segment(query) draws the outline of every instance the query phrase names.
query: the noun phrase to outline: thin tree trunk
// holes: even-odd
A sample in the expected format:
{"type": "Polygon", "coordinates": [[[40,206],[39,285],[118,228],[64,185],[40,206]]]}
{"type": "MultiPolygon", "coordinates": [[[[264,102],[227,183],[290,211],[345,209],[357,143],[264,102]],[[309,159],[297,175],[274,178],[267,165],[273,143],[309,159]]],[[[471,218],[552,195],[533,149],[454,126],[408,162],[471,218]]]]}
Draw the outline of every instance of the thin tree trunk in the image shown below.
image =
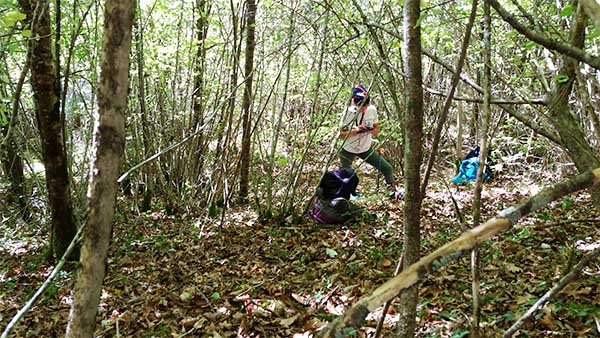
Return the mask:
{"type": "MultiPolygon", "coordinates": [[[[405,191],[404,220],[404,254],[404,269],[420,259],[420,214],[422,197],[420,191],[420,168],[422,161],[423,112],[422,72],[421,57],[421,33],[418,21],[420,17],[420,0],[409,0],[404,2],[404,41],[405,59],[404,64],[406,77],[405,94],[407,102],[406,106],[404,138],[404,171],[405,175],[404,182],[405,191]]],[[[400,320],[397,326],[397,336],[404,338],[413,337],[416,325],[416,308],[418,301],[418,287],[415,285],[400,294],[400,320]]]]}
{"type": "Polygon", "coordinates": [[[403,110],[397,94],[398,90],[397,85],[397,81],[395,75],[395,71],[391,68],[389,58],[374,28],[370,23],[368,18],[361,7],[356,0],[352,0],[355,8],[360,15],[363,22],[368,30],[371,37],[375,44],[378,53],[381,59],[381,63],[386,70],[387,75],[383,77],[383,81],[388,89],[388,93],[392,100],[396,114],[395,115],[400,122],[400,130],[404,129],[403,125],[404,121],[403,110]]]}
{"type": "Polygon", "coordinates": [[[21,6],[29,19],[33,18],[32,31],[33,36],[39,36],[39,39],[30,39],[32,51],[31,68],[31,82],[33,89],[37,123],[41,139],[43,160],[46,174],[46,182],[52,219],[51,238],[51,248],[55,257],[61,257],[77,232],[73,214],[67,158],[64,136],[64,119],[60,112],[60,91],[58,86],[58,76],[53,57],[51,42],[52,35],[49,10],[47,2],[35,0],[20,0],[21,6]]]}
{"type": "MultiPolygon", "coordinates": [[[[456,120],[457,127],[456,150],[456,160],[459,166],[462,158],[463,148],[464,128],[465,118],[465,114],[462,102],[457,102],[457,122],[456,120]]],[[[457,93],[458,95],[458,88],[457,93]]]]}
{"type": "MultiPolygon", "coordinates": [[[[483,61],[484,65],[483,74],[483,113],[481,119],[479,145],[480,151],[478,160],[479,162],[476,181],[474,191],[473,208],[472,212],[473,216],[473,229],[480,225],[482,201],[481,203],[481,197],[483,186],[484,171],[486,166],[488,142],[488,131],[490,122],[491,110],[491,57],[491,20],[489,3],[483,3],[484,11],[483,30],[484,56],[483,61]]],[[[475,246],[471,253],[472,287],[473,306],[472,311],[471,338],[479,338],[480,306],[480,273],[479,269],[480,261],[478,246],[475,246]]]]}
{"type": "Polygon", "coordinates": [[[242,139],[242,145],[240,163],[240,183],[239,194],[240,202],[247,204],[249,188],[249,174],[251,163],[251,132],[252,128],[251,124],[253,93],[252,89],[253,83],[254,54],[255,46],[255,28],[256,4],[255,0],[246,0],[246,43],[245,66],[245,86],[242,105],[243,111],[242,126],[243,130],[242,139]]]}
{"type": "MultiPolygon", "coordinates": [[[[144,39],[143,35],[144,25],[141,9],[138,2],[138,14],[136,24],[136,49],[137,69],[138,91],[138,97],[141,121],[143,149],[143,158],[147,158],[154,153],[152,142],[150,140],[150,122],[148,118],[146,103],[146,85],[144,73],[145,66],[144,59],[144,39]]],[[[144,182],[143,198],[141,206],[141,210],[145,212],[151,210],[152,201],[154,194],[154,172],[152,164],[142,170],[144,182]]]]}
{"type": "Polygon", "coordinates": [[[88,218],[84,235],[80,261],[81,266],[76,279],[73,294],[73,300],[66,333],[66,337],[88,338],[94,335],[97,309],[102,285],[106,270],[106,264],[112,229],[112,221],[116,199],[118,171],[123,152],[125,140],[125,115],[127,108],[129,57],[131,46],[131,32],[136,4],[135,0],[107,0],[105,5],[103,49],[103,57],[99,95],[99,110],[95,118],[94,148],[88,193],[88,218]]]}
{"type": "Polygon", "coordinates": [[[460,76],[466,58],[468,46],[470,42],[472,27],[473,27],[477,12],[477,0],[472,0],[472,6],[470,15],[467,24],[462,44],[461,51],[456,64],[456,70],[452,77],[450,88],[446,97],[434,135],[434,137],[426,170],[423,179],[421,190],[422,197],[426,195],[426,190],[431,170],[437,155],[438,147],[440,141],[443,128],[445,124],[455,91],[460,80],[460,76]]]}
{"type": "Polygon", "coordinates": [[[291,66],[294,49],[293,43],[295,38],[295,6],[290,8],[289,24],[288,29],[287,54],[285,57],[284,63],[286,63],[286,72],[283,89],[283,96],[281,100],[281,105],[277,119],[273,127],[273,136],[271,140],[271,147],[269,155],[269,161],[267,175],[267,184],[266,215],[268,218],[272,217],[272,210],[273,191],[272,187],[273,183],[273,171],[277,146],[282,122],[287,103],[287,93],[290,80],[291,66]]]}
{"type": "MultiPolygon", "coordinates": [[[[196,9],[198,13],[198,18],[196,22],[197,45],[196,58],[194,66],[194,85],[192,99],[193,114],[191,130],[195,131],[202,127],[205,122],[205,106],[204,101],[206,96],[205,89],[206,47],[206,41],[209,23],[209,17],[212,1],[200,0],[196,0],[196,9]]],[[[206,130],[200,134],[193,144],[192,151],[190,151],[190,161],[193,175],[201,180],[203,176],[204,159],[206,150],[205,143],[207,138],[206,136],[211,130],[206,130]]]]}
{"type": "MultiPolygon", "coordinates": [[[[2,136],[0,146],[0,157],[4,171],[10,182],[10,188],[9,202],[16,203],[24,220],[29,220],[31,216],[31,212],[28,201],[26,184],[24,172],[23,160],[19,153],[19,149],[18,144],[11,130],[16,124],[18,117],[18,104],[20,100],[23,85],[29,69],[29,65],[30,53],[28,52],[24,67],[14,90],[12,109],[8,112],[6,125],[0,127],[0,135],[2,136]]],[[[10,97],[2,85],[0,92],[4,97],[10,97]]]]}

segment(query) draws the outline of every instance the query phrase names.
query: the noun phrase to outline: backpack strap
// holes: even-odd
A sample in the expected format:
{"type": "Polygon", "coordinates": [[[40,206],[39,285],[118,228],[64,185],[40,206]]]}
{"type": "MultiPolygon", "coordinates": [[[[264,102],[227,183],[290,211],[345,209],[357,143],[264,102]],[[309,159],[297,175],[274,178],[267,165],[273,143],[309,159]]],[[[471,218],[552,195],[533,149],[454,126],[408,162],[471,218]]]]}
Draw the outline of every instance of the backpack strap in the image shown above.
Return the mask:
{"type": "Polygon", "coordinates": [[[336,196],[339,196],[342,191],[343,187],[344,189],[345,184],[349,183],[350,181],[355,175],[354,173],[349,177],[341,177],[339,171],[335,170],[337,171],[333,171],[334,176],[339,179],[342,183],[338,189],[336,193],[336,196]]]}

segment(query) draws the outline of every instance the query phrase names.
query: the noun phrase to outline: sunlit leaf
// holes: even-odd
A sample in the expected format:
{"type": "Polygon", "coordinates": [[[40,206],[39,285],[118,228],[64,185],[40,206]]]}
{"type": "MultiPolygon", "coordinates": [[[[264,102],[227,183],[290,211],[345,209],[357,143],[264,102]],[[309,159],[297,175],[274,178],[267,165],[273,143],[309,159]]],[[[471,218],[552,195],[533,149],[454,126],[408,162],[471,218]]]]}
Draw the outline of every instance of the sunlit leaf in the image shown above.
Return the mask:
{"type": "Polygon", "coordinates": [[[570,4],[566,6],[560,11],[560,15],[563,17],[570,17],[572,14],[573,9],[571,4],[570,4]]]}
{"type": "Polygon", "coordinates": [[[8,119],[5,113],[4,113],[3,109],[0,109],[0,126],[6,126],[8,123],[8,119]]]}
{"type": "Polygon", "coordinates": [[[557,75],[555,78],[555,80],[559,83],[564,83],[568,81],[569,81],[569,76],[565,75],[557,75]]]}
{"type": "Polygon", "coordinates": [[[333,258],[334,257],[335,257],[339,254],[336,251],[330,248],[327,248],[326,251],[327,255],[333,258]]]}
{"type": "Polygon", "coordinates": [[[525,43],[524,42],[523,46],[526,50],[530,50],[537,45],[536,44],[534,41],[529,41],[525,43]]]}
{"type": "Polygon", "coordinates": [[[21,35],[27,38],[30,38],[32,35],[32,31],[28,29],[24,29],[26,30],[23,30],[21,34],[23,34],[21,35]]]}
{"type": "Polygon", "coordinates": [[[26,15],[23,13],[16,11],[12,11],[5,13],[3,17],[0,20],[4,26],[10,27],[14,26],[17,22],[25,19],[26,15]]]}

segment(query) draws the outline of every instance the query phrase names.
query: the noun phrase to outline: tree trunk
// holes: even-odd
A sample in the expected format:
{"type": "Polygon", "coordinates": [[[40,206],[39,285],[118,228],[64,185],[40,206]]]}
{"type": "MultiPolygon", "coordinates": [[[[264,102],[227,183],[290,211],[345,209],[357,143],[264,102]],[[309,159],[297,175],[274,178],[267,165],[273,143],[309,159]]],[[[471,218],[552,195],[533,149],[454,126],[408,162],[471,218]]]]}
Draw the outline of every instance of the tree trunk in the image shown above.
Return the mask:
{"type": "Polygon", "coordinates": [[[600,4],[596,1],[598,0],[580,0],[580,1],[584,8],[585,12],[591,19],[597,31],[600,31],[600,4]]]}
{"type": "MultiPolygon", "coordinates": [[[[29,219],[30,215],[27,200],[23,161],[17,150],[19,149],[12,135],[9,135],[9,139],[6,140],[5,153],[1,156],[4,171],[10,182],[10,192],[7,203],[16,203],[19,209],[19,214],[23,215],[23,219],[29,219]]],[[[7,132],[7,126],[3,126],[1,135],[5,136],[7,132]]],[[[16,118],[15,115],[9,118],[16,118]]]]}
{"type": "MultiPolygon", "coordinates": [[[[421,54],[421,34],[418,22],[420,15],[420,0],[407,0],[404,5],[404,48],[406,52],[404,64],[406,76],[405,95],[407,103],[404,137],[404,171],[405,175],[404,182],[405,187],[404,224],[404,266],[407,267],[420,259],[420,213],[422,197],[420,191],[420,168],[422,160],[423,114],[423,100],[421,54]]],[[[418,301],[418,287],[415,285],[400,294],[400,320],[397,326],[397,336],[405,338],[413,337],[416,325],[416,308],[418,301]]]]}
{"type": "Polygon", "coordinates": [[[66,336],[86,338],[94,336],[96,315],[102,284],[106,269],[106,262],[112,230],[112,221],[116,199],[118,170],[123,152],[125,139],[125,114],[127,110],[129,55],[131,44],[131,30],[134,16],[135,0],[107,0],[105,6],[104,38],[103,45],[103,60],[101,70],[101,81],[99,89],[99,109],[96,116],[92,158],[93,164],[90,170],[90,182],[88,190],[88,215],[81,253],[81,266],[77,276],[73,293],[73,302],[69,318],[66,336]]]}
{"type": "Polygon", "coordinates": [[[53,59],[51,42],[52,35],[49,9],[46,2],[35,0],[20,0],[21,7],[30,19],[33,18],[32,29],[32,35],[40,38],[30,40],[31,46],[31,80],[37,123],[41,139],[43,161],[45,168],[48,196],[52,221],[51,234],[51,248],[55,257],[61,257],[77,232],[73,214],[67,158],[64,136],[64,120],[60,112],[60,91],[58,85],[58,76],[53,59]]]}
{"type": "MultiPolygon", "coordinates": [[[[144,35],[143,37],[144,24],[142,17],[141,8],[138,3],[138,8],[139,14],[136,23],[137,27],[136,32],[136,49],[137,67],[138,89],[138,97],[141,121],[143,149],[143,158],[149,158],[154,152],[153,145],[151,141],[150,124],[146,107],[146,86],[144,72],[145,65],[144,58],[144,35]]],[[[152,209],[152,200],[154,196],[154,176],[153,163],[142,169],[142,174],[144,182],[143,201],[142,199],[141,210],[145,212],[152,209]]]]}
{"type": "MultiPolygon", "coordinates": [[[[557,131],[560,136],[562,146],[577,168],[580,173],[593,168],[600,166],[600,158],[593,152],[592,148],[588,142],[584,133],[576,116],[571,113],[570,108],[569,99],[576,76],[576,67],[578,67],[578,62],[566,56],[562,56],[562,63],[554,82],[554,87],[547,97],[549,112],[553,126],[557,131]]],[[[579,48],[583,46],[586,22],[586,18],[581,7],[577,5],[577,9],[574,13],[574,19],[571,27],[570,44],[579,48]]],[[[592,195],[596,208],[600,208],[600,188],[594,187],[592,190],[592,195]]]]}
{"type": "MultiPolygon", "coordinates": [[[[10,203],[16,203],[20,213],[25,220],[29,220],[31,215],[28,203],[26,184],[24,174],[23,159],[20,157],[18,144],[14,137],[14,133],[10,132],[10,129],[15,127],[17,120],[18,104],[24,80],[29,70],[29,53],[13,96],[13,102],[12,109],[6,108],[6,120],[4,125],[0,124],[0,159],[5,174],[8,178],[10,183],[8,201],[10,203]]],[[[0,86],[0,94],[4,97],[10,97],[5,86],[0,86]]]]}
{"type": "Polygon", "coordinates": [[[242,105],[243,111],[243,118],[242,126],[243,130],[242,139],[242,146],[240,158],[240,183],[239,198],[242,203],[246,203],[248,199],[249,181],[249,174],[251,162],[251,128],[252,106],[253,94],[252,90],[253,80],[254,53],[255,47],[255,26],[256,4],[255,0],[247,0],[246,5],[246,42],[245,65],[245,86],[242,105]]]}
{"type": "MultiPolygon", "coordinates": [[[[482,108],[483,112],[481,120],[479,146],[480,151],[478,160],[479,162],[477,173],[477,178],[475,183],[472,213],[473,217],[473,229],[480,225],[482,200],[481,199],[485,166],[487,161],[488,143],[488,131],[490,123],[491,109],[490,101],[491,97],[491,20],[489,3],[485,2],[483,5],[484,9],[483,32],[484,53],[483,63],[484,67],[483,72],[483,103],[482,108]]],[[[473,304],[472,309],[471,338],[479,338],[480,308],[480,259],[478,246],[475,246],[471,253],[472,287],[473,304]]]]}
{"type": "MultiPolygon", "coordinates": [[[[212,2],[204,0],[196,0],[196,10],[198,13],[198,18],[196,22],[197,45],[196,58],[194,66],[194,84],[192,100],[193,113],[191,129],[195,131],[199,128],[203,128],[205,117],[205,109],[204,98],[206,95],[204,88],[206,61],[206,41],[209,25],[209,15],[211,8],[212,2]]],[[[205,136],[210,130],[203,130],[192,144],[193,145],[190,152],[191,159],[190,159],[192,175],[202,180],[204,167],[204,159],[206,147],[205,144],[207,138],[205,136]]]]}
{"type": "MultiPolygon", "coordinates": [[[[456,123],[457,127],[456,148],[456,158],[457,168],[459,168],[461,161],[463,157],[463,146],[464,130],[465,120],[466,120],[462,102],[457,102],[457,118],[456,123]]],[[[459,94],[458,87],[457,89],[457,95],[459,94]]]]}

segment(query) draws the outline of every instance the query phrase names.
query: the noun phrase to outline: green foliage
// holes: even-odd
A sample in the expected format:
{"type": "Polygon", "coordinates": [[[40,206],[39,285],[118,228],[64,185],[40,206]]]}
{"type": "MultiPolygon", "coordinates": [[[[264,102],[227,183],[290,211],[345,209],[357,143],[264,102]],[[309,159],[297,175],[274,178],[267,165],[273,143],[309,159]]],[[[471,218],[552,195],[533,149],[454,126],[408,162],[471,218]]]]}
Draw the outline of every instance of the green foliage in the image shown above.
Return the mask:
{"type": "Polygon", "coordinates": [[[561,200],[561,204],[560,202],[561,207],[563,210],[567,210],[571,208],[573,206],[574,202],[569,196],[564,196],[561,200]]]}
{"type": "Polygon", "coordinates": [[[21,21],[25,19],[26,17],[27,16],[23,13],[18,11],[10,11],[6,13],[1,17],[0,18],[0,26],[7,27],[12,27],[16,25],[16,23],[21,21]]]}
{"type": "Polygon", "coordinates": [[[573,9],[572,4],[569,4],[563,8],[560,12],[560,16],[565,17],[569,17],[572,15],[573,9]]]}
{"type": "Polygon", "coordinates": [[[8,110],[6,106],[4,104],[0,104],[0,127],[8,125],[8,119],[7,114],[8,110]]]}
{"type": "Polygon", "coordinates": [[[330,248],[326,248],[326,250],[325,250],[327,255],[332,258],[336,257],[339,254],[336,251],[330,248]]]}
{"type": "Polygon", "coordinates": [[[558,75],[555,77],[555,81],[558,83],[565,83],[569,81],[569,76],[565,75],[558,75]]]}
{"type": "Polygon", "coordinates": [[[452,334],[451,338],[462,338],[466,336],[470,333],[470,330],[466,329],[458,329],[452,334]]]}

